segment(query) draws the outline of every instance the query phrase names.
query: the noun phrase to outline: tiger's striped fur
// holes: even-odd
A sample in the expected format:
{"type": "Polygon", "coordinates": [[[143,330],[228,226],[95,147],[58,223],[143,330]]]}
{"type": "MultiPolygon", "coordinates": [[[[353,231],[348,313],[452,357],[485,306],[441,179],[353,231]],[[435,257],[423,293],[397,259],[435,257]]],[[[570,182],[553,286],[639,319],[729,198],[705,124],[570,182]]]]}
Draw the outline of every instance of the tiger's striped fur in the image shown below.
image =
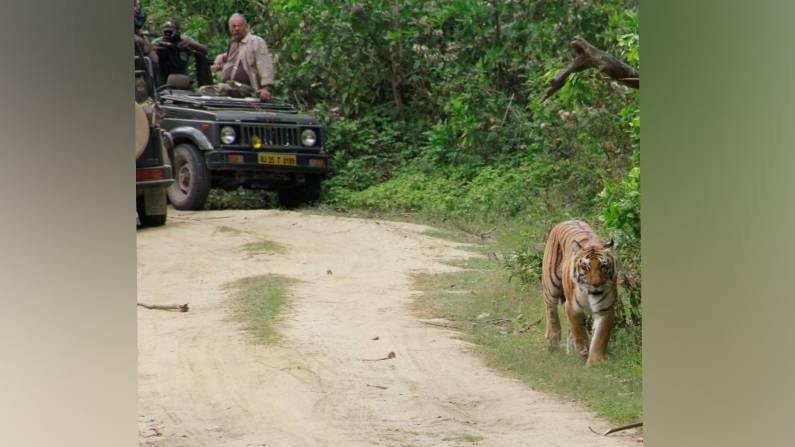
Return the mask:
{"type": "Polygon", "coordinates": [[[569,326],[567,353],[576,348],[579,355],[587,358],[587,366],[603,360],[611,330],[614,324],[617,295],[616,261],[611,249],[612,241],[605,243],[586,222],[572,220],[560,223],[551,230],[545,248],[542,266],[542,286],[546,309],[546,341],[551,350],[560,344],[561,329],[558,313],[558,306],[562,301],[569,326]],[[585,326],[586,316],[593,316],[593,335],[589,346],[585,326]]]}

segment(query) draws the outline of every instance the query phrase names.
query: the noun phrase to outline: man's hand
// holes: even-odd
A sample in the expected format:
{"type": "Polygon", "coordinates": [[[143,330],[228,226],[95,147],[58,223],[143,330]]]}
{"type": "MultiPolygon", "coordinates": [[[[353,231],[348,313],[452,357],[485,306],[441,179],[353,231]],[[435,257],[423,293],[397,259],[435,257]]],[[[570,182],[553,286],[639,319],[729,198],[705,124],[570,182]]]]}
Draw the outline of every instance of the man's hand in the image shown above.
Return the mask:
{"type": "Polygon", "coordinates": [[[174,44],[168,41],[162,40],[158,40],[160,41],[156,41],[151,44],[152,47],[158,49],[166,49],[170,48],[174,46],[174,44]]]}
{"type": "Polygon", "coordinates": [[[268,88],[264,87],[259,90],[259,96],[260,100],[265,101],[269,100],[271,98],[271,94],[268,88]]]}
{"type": "Polygon", "coordinates": [[[217,72],[222,70],[225,63],[226,63],[227,55],[226,53],[220,53],[214,60],[214,62],[211,68],[212,72],[217,72]]]}
{"type": "Polygon", "coordinates": [[[181,38],[177,45],[178,48],[187,50],[202,55],[206,55],[208,50],[207,47],[191,39],[187,38],[181,38]]]}

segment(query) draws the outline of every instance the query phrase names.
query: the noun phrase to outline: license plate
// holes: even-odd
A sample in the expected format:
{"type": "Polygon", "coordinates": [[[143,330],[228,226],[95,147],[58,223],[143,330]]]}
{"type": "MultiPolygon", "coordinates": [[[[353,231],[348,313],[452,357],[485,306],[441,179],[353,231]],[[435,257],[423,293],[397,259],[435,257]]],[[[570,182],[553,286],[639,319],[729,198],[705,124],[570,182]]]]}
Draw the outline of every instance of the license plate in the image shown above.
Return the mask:
{"type": "Polygon", "coordinates": [[[258,153],[258,163],[260,164],[282,166],[297,166],[297,160],[295,155],[290,155],[270,153],[258,153]]]}

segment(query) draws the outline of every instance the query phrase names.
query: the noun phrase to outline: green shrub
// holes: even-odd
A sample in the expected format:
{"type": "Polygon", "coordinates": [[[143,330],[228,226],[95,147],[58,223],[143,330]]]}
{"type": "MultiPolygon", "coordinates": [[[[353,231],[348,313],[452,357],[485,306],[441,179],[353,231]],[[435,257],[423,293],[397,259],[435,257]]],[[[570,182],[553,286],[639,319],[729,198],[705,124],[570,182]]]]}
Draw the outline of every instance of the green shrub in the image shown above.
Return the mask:
{"type": "Polygon", "coordinates": [[[598,196],[602,210],[601,219],[616,244],[616,250],[620,257],[622,262],[620,281],[622,287],[620,312],[619,316],[622,325],[639,327],[642,321],[641,294],[640,200],[640,167],[633,167],[620,182],[607,184],[604,189],[598,196]]]}
{"type": "Polygon", "coordinates": [[[267,209],[276,207],[276,196],[272,193],[256,190],[251,190],[240,187],[238,189],[227,191],[220,189],[212,189],[206,202],[205,209],[212,210],[235,209],[267,209]]]}

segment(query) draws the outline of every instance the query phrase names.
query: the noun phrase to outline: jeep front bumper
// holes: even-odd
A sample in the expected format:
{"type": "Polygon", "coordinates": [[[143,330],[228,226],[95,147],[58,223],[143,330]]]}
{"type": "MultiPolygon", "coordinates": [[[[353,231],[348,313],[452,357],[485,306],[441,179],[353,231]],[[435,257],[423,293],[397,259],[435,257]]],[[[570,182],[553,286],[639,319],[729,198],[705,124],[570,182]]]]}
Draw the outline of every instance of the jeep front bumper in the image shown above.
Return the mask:
{"type": "Polygon", "coordinates": [[[265,150],[259,151],[244,151],[225,150],[221,151],[210,151],[205,153],[206,166],[212,170],[229,170],[275,172],[328,173],[328,155],[319,153],[278,152],[265,150]]]}

